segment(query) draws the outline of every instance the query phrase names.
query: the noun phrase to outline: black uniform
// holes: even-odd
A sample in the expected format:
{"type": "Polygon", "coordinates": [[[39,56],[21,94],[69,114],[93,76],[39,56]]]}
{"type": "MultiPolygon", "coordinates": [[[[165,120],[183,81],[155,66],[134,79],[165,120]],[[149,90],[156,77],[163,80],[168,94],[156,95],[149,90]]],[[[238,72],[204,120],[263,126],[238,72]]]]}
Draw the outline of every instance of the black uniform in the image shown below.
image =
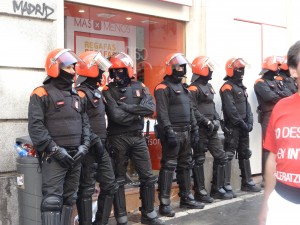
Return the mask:
{"type": "Polygon", "coordinates": [[[159,175],[159,189],[160,211],[161,214],[169,216],[174,216],[175,213],[170,209],[170,194],[174,170],[176,170],[177,181],[179,185],[179,189],[180,203],[181,207],[203,208],[204,204],[196,202],[190,190],[191,181],[190,172],[192,167],[191,148],[191,132],[198,133],[197,121],[195,119],[189,97],[189,92],[186,87],[181,82],[176,80],[171,76],[166,75],[164,81],[157,86],[154,92],[157,106],[157,119],[159,130],[159,136],[161,141],[162,149],[161,169],[159,175]]]}
{"type": "MultiPolygon", "coordinates": [[[[105,87],[102,92],[106,102],[106,112],[108,119],[108,125],[107,129],[108,133],[108,149],[113,159],[114,163],[115,174],[119,187],[114,199],[114,206],[115,216],[118,224],[127,224],[127,216],[124,187],[126,178],[127,167],[129,158],[131,159],[139,176],[140,186],[140,196],[142,203],[141,209],[142,217],[142,223],[144,222],[156,224],[154,220],[156,220],[157,216],[154,206],[155,184],[157,181],[157,177],[153,176],[152,171],[150,157],[146,141],[143,135],[144,121],[144,116],[150,116],[154,113],[155,106],[153,98],[150,94],[147,87],[143,83],[132,81],[126,86],[120,85],[116,82],[112,82],[105,87]]],[[[157,219],[157,224],[160,224],[157,219]]]]}
{"type": "Polygon", "coordinates": [[[47,224],[56,225],[60,224],[65,225],[69,224],[72,212],[72,207],[76,200],[76,194],[79,182],[81,164],[72,158],[81,150],[81,145],[89,146],[90,138],[90,129],[87,116],[85,112],[85,101],[78,96],[77,92],[73,89],[64,89],[64,84],[60,83],[60,79],[49,79],[47,84],[34,90],[30,98],[28,118],[28,129],[30,137],[38,154],[41,165],[42,173],[42,191],[43,197],[41,205],[42,217],[42,223],[47,224]]]}
{"type": "Polygon", "coordinates": [[[212,202],[214,199],[210,199],[205,188],[205,182],[203,165],[205,161],[205,154],[208,149],[214,158],[213,169],[213,177],[211,195],[216,198],[225,199],[233,198],[223,189],[224,177],[224,167],[228,160],[224,150],[223,145],[218,135],[219,124],[220,118],[215,108],[214,98],[215,92],[213,88],[206,77],[201,76],[191,84],[189,88],[193,105],[194,113],[199,127],[200,145],[193,148],[193,157],[195,164],[193,168],[195,199],[206,202],[212,202]],[[209,127],[208,123],[213,125],[209,127]]]}
{"type": "Polygon", "coordinates": [[[292,94],[296,93],[298,89],[297,83],[295,79],[294,78],[290,76],[289,71],[285,70],[280,70],[277,76],[276,75],[276,79],[278,82],[282,82],[282,83],[286,88],[290,90],[292,94]]]}
{"type": "Polygon", "coordinates": [[[98,210],[96,214],[96,218],[93,224],[97,225],[107,224],[111,209],[113,200],[113,196],[118,187],[115,178],[110,158],[108,153],[105,148],[106,136],[105,106],[101,92],[98,90],[97,86],[88,85],[88,82],[84,82],[76,88],[80,95],[85,96],[87,100],[87,113],[92,130],[91,145],[89,152],[82,161],[82,166],[78,193],[77,206],[80,225],[90,225],[92,221],[92,196],[95,190],[95,182],[98,181],[100,186],[100,193],[98,199],[98,210]]]}
{"type": "Polygon", "coordinates": [[[245,191],[252,191],[256,192],[261,190],[256,186],[251,177],[251,169],[249,160],[252,154],[251,150],[249,148],[249,132],[252,131],[253,125],[253,116],[250,104],[249,103],[246,88],[243,84],[241,79],[236,79],[234,77],[228,77],[228,81],[223,84],[220,90],[220,94],[222,102],[222,108],[224,116],[224,127],[223,129],[225,137],[224,144],[224,149],[228,157],[228,162],[225,167],[225,178],[224,189],[236,196],[232,191],[232,188],[230,184],[231,174],[231,162],[236,152],[239,163],[239,167],[241,171],[242,182],[241,189],[245,191]]]}
{"type": "MultiPolygon", "coordinates": [[[[268,72],[264,74],[261,78],[257,79],[255,83],[254,88],[258,103],[258,110],[257,108],[258,116],[258,121],[261,125],[262,131],[262,140],[264,140],[269,120],[273,109],[275,105],[279,100],[292,94],[292,92],[285,87],[281,81],[275,80],[276,73],[272,71],[268,71],[268,72]]],[[[264,177],[265,164],[269,151],[262,149],[262,174],[264,177]]]]}

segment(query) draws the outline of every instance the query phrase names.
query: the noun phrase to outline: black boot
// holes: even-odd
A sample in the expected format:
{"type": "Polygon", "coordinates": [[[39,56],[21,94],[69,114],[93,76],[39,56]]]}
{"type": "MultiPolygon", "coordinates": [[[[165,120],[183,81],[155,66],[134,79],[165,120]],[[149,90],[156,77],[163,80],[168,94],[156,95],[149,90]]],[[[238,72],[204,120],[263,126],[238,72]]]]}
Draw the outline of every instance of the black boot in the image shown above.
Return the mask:
{"type": "Polygon", "coordinates": [[[173,171],[164,169],[161,169],[159,174],[159,178],[158,187],[160,204],[159,209],[159,213],[164,216],[170,217],[174,217],[175,215],[175,211],[171,208],[170,203],[171,203],[170,199],[170,195],[173,177],[173,171]]]}
{"type": "Polygon", "coordinates": [[[239,160],[239,164],[241,172],[242,179],[241,188],[242,191],[253,192],[257,192],[261,191],[261,187],[257,186],[252,179],[251,175],[251,171],[250,160],[248,159],[241,159],[243,160],[239,160]]]}
{"type": "Polygon", "coordinates": [[[195,200],[200,202],[207,203],[211,203],[215,200],[211,197],[210,197],[205,189],[205,180],[204,175],[203,164],[205,160],[205,156],[199,156],[199,157],[195,159],[195,164],[192,170],[193,174],[194,185],[194,189],[195,195],[194,193],[195,200]]]}
{"type": "Polygon", "coordinates": [[[232,195],[233,198],[236,198],[237,196],[235,192],[234,192],[232,187],[231,184],[231,161],[228,161],[225,165],[224,172],[225,176],[224,174],[224,184],[223,188],[227,193],[232,195]]]}
{"type": "Polygon", "coordinates": [[[180,208],[197,209],[203,209],[205,205],[204,203],[199,202],[195,201],[195,200],[192,194],[191,193],[184,196],[181,196],[180,201],[180,208]]]}
{"type": "Polygon", "coordinates": [[[213,178],[211,192],[211,196],[215,198],[215,199],[219,199],[223,200],[232,199],[233,197],[234,196],[230,193],[228,193],[224,190],[223,186],[224,182],[224,172],[225,168],[224,165],[218,164],[215,162],[214,161],[213,168],[213,178]]]}

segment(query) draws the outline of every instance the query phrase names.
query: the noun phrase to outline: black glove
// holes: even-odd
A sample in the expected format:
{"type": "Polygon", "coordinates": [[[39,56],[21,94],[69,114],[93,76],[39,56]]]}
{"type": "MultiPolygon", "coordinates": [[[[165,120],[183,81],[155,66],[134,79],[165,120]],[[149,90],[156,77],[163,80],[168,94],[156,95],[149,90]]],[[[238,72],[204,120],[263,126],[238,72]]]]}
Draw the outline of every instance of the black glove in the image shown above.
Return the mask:
{"type": "Polygon", "coordinates": [[[54,152],[53,150],[53,155],[52,155],[58,162],[62,167],[67,168],[72,167],[74,163],[74,159],[70,156],[65,148],[60,147],[56,146],[56,150],[54,152]]]}
{"type": "Polygon", "coordinates": [[[214,124],[209,120],[207,123],[207,128],[208,134],[211,134],[214,130],[214,124]]]}
{"type": "Polygon", "coordinates": [[[78,148],[78,150],[76,154],[75,154],[73,158],[76,163],[80,162],[82,159],[88,152],[89,147],[86,145],[80,145],[78,148]]]}
{"type": "Polygon", "coordinates": [[[170,147],[176,147],[178,143],[178,141],[175,133],[172,128],[167,128],[166,131],[166,137],[167,145],[170,147]]]}
{"type": "Polygon", "coordinates": [[[213,120],[212,123],[213,121],[214,129],[212,130],[217,131],[218,131],[220,126],[220,121],[218,120],[213,120]]]}
{"type": "Polygon", "coordinates": [[[99,141],[98,141],[94,144],[92,148],[93,148],[93,153],[96,157],[97,159],[101,159],[103,155],[105,149],[100,139],[99,141]]]}
{"type": "Polygon", "coordinates": [[[248,132],[251,132],[253,129],[253,124],[248,123],[247,125],[248,127],[248,132]]]}
{"type": "Polygon", "coordinates": [[[288,97],[289,95],[289,94],[283,91],[279,91],[277,92],[280,97],[288,97]]]}
{"type": "Polygon", "coordinates": [[[191,132],[191,145],[194,150],[198,150],[199,148],[199,144],[200,140],[199,135],[199,130],[197,129],[191,132]]]}
{"type": "Polygon", "coordinates": [[[244,131],[248,131],[248,126],[242,119],[240,123],[239,122],[239,127],[244,131]]]}

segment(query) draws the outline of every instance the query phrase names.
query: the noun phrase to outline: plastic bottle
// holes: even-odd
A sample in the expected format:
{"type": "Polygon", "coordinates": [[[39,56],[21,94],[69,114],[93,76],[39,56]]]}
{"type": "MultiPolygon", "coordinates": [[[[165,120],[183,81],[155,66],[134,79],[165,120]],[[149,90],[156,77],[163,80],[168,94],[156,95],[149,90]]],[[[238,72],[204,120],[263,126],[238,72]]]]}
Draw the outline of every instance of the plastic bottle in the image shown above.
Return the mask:
{"type": "Polygon", "coordinates": [[[15,144],[14,147],[19,156],[24,157],[28,156],[28,152],[19,145],[17,144],[15,144]]]}

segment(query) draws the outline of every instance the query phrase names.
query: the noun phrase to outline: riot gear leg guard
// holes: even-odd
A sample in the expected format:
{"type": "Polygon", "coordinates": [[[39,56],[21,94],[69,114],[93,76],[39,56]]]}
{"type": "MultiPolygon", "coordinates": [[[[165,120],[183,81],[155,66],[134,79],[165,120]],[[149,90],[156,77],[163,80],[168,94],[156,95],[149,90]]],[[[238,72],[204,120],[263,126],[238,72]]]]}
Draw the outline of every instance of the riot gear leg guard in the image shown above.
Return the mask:
{"type": "Polygon", "coordinates": [[[61,220],[60,222],[61,217],[61,213],[60,213],[62,205],[61,199],[59,197],[53,196],[49,196],[51,197],[47,197],[42,201],[41,208],[42,214],[41,212],[42,225],[61,225],[61,220]]]}
{"type": "Polygon", "coordinates": [[[252,179],[251,175],[251,171],[250,160],[248,159],[241,159],[243,160],[239,160],[239,164],[241,172],[242,179],[241,190],[243,191],[254,192],[258,192],[262,189],[256,185],[252,179]]]}
{"type": "Polygon", "coordinates": [[[225,165],[224,181],[224,185],[223,187],[226,192],[231,194],[233,197],[234,198],[238,197],[237,196],[235,192],[233,192],[233,189],[231,185],[231,161],[228,161],[225,165]]]}
{"type": "Polygon", "coordinates": [[[110,216],[113,203],[113,201],[115,190],[114,190],[111,192],[100,191],[100,193],[98,197],[98,209],[96,215],[95,222],[94,220],[93,225],[106,225],[108,224],[109,216],[110,216]]]}
{"type": "Polygon", "coordinates": [[[64,205],[63,206],[61,216],[61,225],[71,225],[71,220],[73,209],[73,207],[72,206],[64,205]]]}
{"type": "Polygon", "coordinates": [[[171,208],[170,203],[171,203],[170,198],[171,189],[173,178],[173,174],[177,164],[175,161],[169,161],[165,163],[164,167],[160,170],[159,174],[159,178],[158,187],[160,204],[159,207],[159,213],[164,216],[170,217],[174,217],[175,213],[173,209],[171,208]]]}
{"type": "Polygon", "coordinates": [[[140,207],[141,215],[142,213],[141,219],[141,223],[144,224],[158,225],[162,225],[164,224],[161,220],[157,218],[157,214],[154,208],[155,194],[155,184],[157,181],[157,177],[152,177],[146,182],[141,183],[140,188],[140,198],[142,203],[142,207],[140,207]]]}
{"type": "Polygon", "coordinates": [[[94,192],[94,187],[89,187],[81,190],[80,191],[76,204],[78,212],[79,221],[79,225],[90,225],[92,221],[92,196],[94,192]]]}
{"type": "Polygon", "coordinates": [[[198,157],[195,161],[195,164],[192,170],[193,173],[194,187],[195,194],[194,195],[196,201],[198,201],[206,203],[211,203],[215,200],[213,198],[209,196],[205,188],[205,181],[203,165],[205,160],[205,156],[198,157]]]}
{"type": "Polygon", "coordinates": [[[213,167],[213,178],[211,192],[211,196],[217,199],[221,199],[225,200],[234,198],[232,194],[225,191],[223,187],[224,181],[224,177],[225,169],[224,165],[221,165],[214,162],[213,167]]]}
{"type": "Polygon", "coordinates": [[[190,173],[190,169],[181,169],[177,171],[177,181],[179,185],[180,206],[181,208],[200,209],[204,208],[205,204],[200,202],[195,201],[194,197],[191,192],[190,190],[191,178],[190,173]]]}
{"type": "Polygon", "coordinates": [[[118,225],[127,225],[128,221],[127,213],[126,208],[125,190],[124,186],[126,181],[122,178],[119,178],[116,180],[119,186],[119,188],[116,193],[115,193],[113,202],[114,206],[114,214],[118,225]]]}

